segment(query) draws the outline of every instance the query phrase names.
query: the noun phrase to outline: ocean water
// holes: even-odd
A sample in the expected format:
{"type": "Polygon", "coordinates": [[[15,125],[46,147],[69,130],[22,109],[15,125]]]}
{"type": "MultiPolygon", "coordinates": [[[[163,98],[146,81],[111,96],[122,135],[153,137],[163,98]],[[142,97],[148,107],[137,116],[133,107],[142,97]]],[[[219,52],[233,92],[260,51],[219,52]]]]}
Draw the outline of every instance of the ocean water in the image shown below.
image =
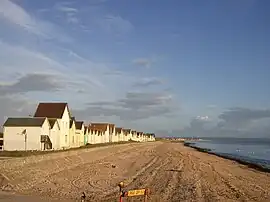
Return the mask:
{"type": "Polygon", "coordinates": [[[263,138],[265,139],[259,138],[203,138],[199,141],[187,141],[194,143],[195,146],[201,148],[210,149],[214,153],[218,154],[222,156],[241,160],[250,163],[259,165],[266,168],[270,168],[270,138],[263,138]]]}

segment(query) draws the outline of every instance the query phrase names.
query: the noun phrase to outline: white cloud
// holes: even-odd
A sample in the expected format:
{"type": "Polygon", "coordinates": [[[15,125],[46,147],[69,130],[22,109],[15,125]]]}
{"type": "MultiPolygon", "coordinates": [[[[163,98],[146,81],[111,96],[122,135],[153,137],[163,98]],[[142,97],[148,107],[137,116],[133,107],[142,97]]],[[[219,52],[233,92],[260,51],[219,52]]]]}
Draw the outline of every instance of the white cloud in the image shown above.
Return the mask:
{"type": "MultiPolygon", "coordinates": [[[[123,95],[132,84],[128,84],[133,80],[129,76],[125,76],[125,72],[120,72],[123,77],[122,79],[105,74],[109,72],[114,73],[113,69],[103,64],[95,63],[82,57],[70,50],[63,49],[61,60],[56,57],[52,58],[46,53],[28,49],[22,46],[16,46],[2,42],[0,44],[0,66],[1,70],[0,81],[0,96],[4,97],[19,93],[26,93],[26,98],[32,99],[38,102],[40,98],[44,101],[59,100],[66,101],[75,107],[81,106],[87,102],[97,102],[101,100],[106,100],[111,101],[123,95]],[[38,82],[35,75],[44,75],[44,79],[40,77],[40,83],[36,84],[32,82],[38,82]],[[36,97],[33,92],[44,92],[36,97]],[[45,92],[50,92],[49,96],[45,97],[45,92]],[[45,75],[54,75],[55,77],[49,77],[45,75]],[[55,81],[61,82],[60,86],[55,81]],[[21,86],[22,82],[24,86],[21,86]]],[[[6,109],[3,111],[0,110],[0,114],[6,116],[5,114],[13,114],[14,111],[6,109]]],[[[58,50],[56,51],[59,53],[62,51],[58,50]]]]}
{"type": "MultiPolygon", "coordinates": [[[[156,130],[163,128],[163,127],[168,128],[176,122],[176,115],[178,111],[177,105],[174,104],[172,97],[172,95],[164,93],[159,93],[127,92],[126,94],[113,101],[106,101],[90,102],[87,107],[76,110],[74,110],[74,115],[81,117],[86,120],[97,120],[104,121],[113,120],[111,119],[113,116],[114,121],[117,125],[132,126],[138,128],[136,129],[142,128],[145,130],[151,130],[149,129],[156,130]],[[150,128],[148,124],[152,124],[150,128]],[[159,123],[166,123],[165,125],[159,123]]],[[[179,126],[179,123],[176,124],[179,126]]]]}
{"type": "Polygon", "coordinates": [[[236,107],[234,108],[228,109],[224,111],[219,115],[217,120],[211,119],[207,116],[198,116],[190,121],[190,125],[181,130],[178,130],[178,134],[181,136],[195,136],[208,137],[208,136],[217,137],[269,137],[270,113],[270,109],[256,109],[242,108],[236,107]]]}
{"type": "Polygon", "coordinates": [[[56,7],[56,9],[63,12],[72,13],[77,13],[78,11],[78,9],[72,7],[64,6],[60,6],[56,7]]]}
{"type": "MultiPolygon", "coordinates": [[[[110,121],[124,120],[127,125],[131,121],[143,119],[152,123],[152,127],[158,122],[159,116],[162,116],[162,122],[166,120],[168,116],[172,114],[176,108],[173,104],[173,98],[170,92],[146,92],[144,88],[139,92],[130,92],[140,77],[137,73],[131,74],[106,64],[93,62],[72,50],[81,48],[82,44],[68,44],[50,43],[46,40],[46,46],[42,43],[38,44],[33,40],[27,40],[27,43],[23,43],[24,35],[20,45],[16,40],[16,45],[12,44],[9,36],[0,42],[0,113],[2,117],[22,115],[26,116],[33,111],[33,105],[40,101],[65,101],[69,103],[71,108],[84,113],[78,113],[89,118],[93,115],[96,120],[103,115],[104,119],[110,121]],[[94,103],[103,103],[109,103],[109,106],[94,106],[94,103]],[[91,102],[91,106],[86,104],[91,102]]],[[[21,28],[32,35],[33,34],[43,39],[54,39],[61,42],[67,36],[59,27],[52,23],[44,20],[42,20],[47,18],[38,18],[15,3],[7,0],[0,1],[0,23],[9,25],[21,28]]],[[[94,21],[96,20],[99,22],[98,26],[109,33],[118,34],[125,34],[133,29],[133,25],[128,21],[117,15],[107,15],[103,11],[87,25],[93,25],[94,29],[98,28],[94,21]]],[[[61,12],[62,16],[66,16],[67,21],[82,26],[78,13],[79,9],[70,4],[62,4],[55,7],[51,14],[51,10],[43,9],[41,16],[44,16],[61,12]]],[[[146,86],[160,84],[161,80],[154,77],[149,78],[145,78],[140,81],[142,85],[146,86]]],[[[152,64],[152,60],[148,64],[141,61],[139,65],[147,66],[152,64]]]]}
{"type": "Polygon", "coordinates": [[[46,74],[30,73],[32,74],[27,74],[19,78],[17,82],[6,84],[0,84],[0,95],[4,95],[8,94],[9,95],[28,92],[47,91],[57,91],[63,88],[64,88],[64,86],[61,81],[61,78],[52,74],[46,74]]]}
{"type": "MultiPolygon", "coordinates": [[[[147,93],[143,90],[139,92],[128,92],[137,79],[137,75],[130,75],[125,72],[113,69],[105,65],[92,62],[72,51],[67,49],[55,50],[62,55],[62,59],[52,58],[46,53],[28,49],[24,47],[11,45],[3,42],[0,45],[0,66],[2,73],[0,76],[0,105],[8,100],[12,100],[11,96],[24,94],[24,100],[18,99],[14,105],[2,105],[6,108],[0,108],[0,114],[6,118],[8,116],[26,115],[34,113],[30,110],[34,110],[33,106],[24,101],[26,99],[30,100],[34,103],[41,101],[67,101],[70,105],[72,112],[80,119],[102,121],[109,121],[126,126],[149,129],[147,123],[151,123],[151,127],[158,123],[159,119],[162,123],[168,120],[175,120],[175,118],[167,118],[176,111],[172,94],[165,92],[147,93]],[[57,76],[52,78],[45,76],[49,74],[57,76]],[[11,75],[11,79],[6,80],[7,75],[11,75]],[[61,77],[61,81],[56,79],[56,77],[61,77]],[[90,106],[85,104],[90,102],[90,106]],[[37,92],[41,94],[32,94],[37,92]],[[145,122],[139,122],[143,119],[145,122]],[[45,75],[44,78],[39,76],[45,75]],[[40,82],[36,79],[39,78],[40,82]]],[[[158,128],[167,126],[161,125],[158,128]]]]}
{"type": "Polygon", "coordinates": [[[11,24],[18,26],[22,28],[30,33],[40,36],[46,39],[56,39],[60,41],[61,42],[70,42],[72,41],[70,37],[65,34],[59,27],[54,24],[50,22],[41,20],[31,15],[24,9],[15,3],[9,0],[1,0],[0,3],[0,19],[1,19],[5,20],[11,24]]]}
{"type": "Polygon", "coordinates": [[[197,116],[196,119],[199,120],[205,121],[209,120],[209,117],[207,116],[197,116]]]}
{"type": "Polygon", "coordinates": [[[73,24],[81,24],[80,20],[78,16],[79,10],[76,8],[71,6],[72,3],[68,2],[58,2],[54,5],[53,9],[57,11],[62,13],[64,16],[67,22],[73,24]]]}
{"type": "Polygon", "coordinates": [[[5,19],[28,30],[28,31],[32,32],[36,34],[41,34],[39,30],[37,28],[37,24],[35,20],[22,8],[16,4],[8,0],[1,0],[0,3],[0,17],[5,19]]]}
{"type": "Polygon", "coordinates": [[[117,15],[107,15],[102,18],[98,19],[97,21],[100,27],[104,30],[110,33],[119,34],[125,34],[132,30],[133,28],[133,26],[131,22],[127,20],[122,18],[121,16],[117,15]]]}
{"type": "Polygon", "coordinates": [[[33,115],[33,111],[36,105],[36,103],[33,103],[26,99],[21,98],[20,96],[16,95],[17,96],[0,97],[0,115],[1,113],[0,120],[0,127],[2,124],[8,117],[13,116],[24,116],[33,115]]]}

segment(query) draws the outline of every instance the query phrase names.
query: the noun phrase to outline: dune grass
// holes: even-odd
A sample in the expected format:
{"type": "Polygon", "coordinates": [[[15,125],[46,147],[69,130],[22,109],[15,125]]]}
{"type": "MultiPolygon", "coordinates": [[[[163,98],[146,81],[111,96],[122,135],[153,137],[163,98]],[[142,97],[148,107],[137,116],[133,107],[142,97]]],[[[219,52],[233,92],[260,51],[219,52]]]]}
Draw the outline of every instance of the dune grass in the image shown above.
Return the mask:
{"type": "Polygon", "coordinates": [[[54,153],[69,151],[84,149],[91,148],[101,147],[113,145],[118,145],[132,143],[138,143],[135,141],[129,140],[131,141],[123,142],[117,142],[107,143],[93,144],[89,144],[79,147],[66,149],[58,150],[52,150],[40,151],[36,150],[32,151],[0,151],[0,157],[25,157],[35,155],[40,155],[54,153]]]}

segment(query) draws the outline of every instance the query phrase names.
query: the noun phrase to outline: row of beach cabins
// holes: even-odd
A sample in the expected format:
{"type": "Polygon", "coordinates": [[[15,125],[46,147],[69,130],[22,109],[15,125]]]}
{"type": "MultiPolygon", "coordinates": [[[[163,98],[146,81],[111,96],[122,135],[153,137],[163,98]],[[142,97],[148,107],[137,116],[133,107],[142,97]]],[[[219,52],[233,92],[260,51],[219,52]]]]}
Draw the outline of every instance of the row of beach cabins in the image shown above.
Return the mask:
{"type": "Polygon", "coordinates": [[[39,103],[33,117],[11,117],[6,120],[3,126],[3,143],[2,150],[10,151],[39,150],[59,150],[80,147],[89,144],[96,144],[131,141],[142,142],[155,141],[155,135],[152,133],[147,133],[139,132],[134,130],[117,127],[113,124],[109,123],[94,123],[86,124],[82,121],[78,121],[75,117],[72,117],[67,103],[39,103]]]}

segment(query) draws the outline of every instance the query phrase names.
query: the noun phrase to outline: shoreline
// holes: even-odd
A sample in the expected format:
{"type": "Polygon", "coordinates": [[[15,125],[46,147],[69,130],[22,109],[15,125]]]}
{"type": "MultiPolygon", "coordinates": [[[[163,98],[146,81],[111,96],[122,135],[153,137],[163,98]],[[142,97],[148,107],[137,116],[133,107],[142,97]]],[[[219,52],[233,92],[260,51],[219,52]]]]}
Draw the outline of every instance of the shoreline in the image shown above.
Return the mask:
{"type": "Polygon", "coordinates": [[[212,155],[214,155],[221,158],[230,160],[246,166],[249,168],[257,170],[262,172],[269,173],[270,173],[270,168],[265,167],[261,165],[255,163],[249,162],[246,161],[238,158],[232,157],[225,155],[219,154],[214,152],[210,149],[206,148],[202,148],[195,146],[195,143],[191,143],[185,142],[183,144],[184,146],[192,148],[200,152],[206,153],[212,155]]]}

